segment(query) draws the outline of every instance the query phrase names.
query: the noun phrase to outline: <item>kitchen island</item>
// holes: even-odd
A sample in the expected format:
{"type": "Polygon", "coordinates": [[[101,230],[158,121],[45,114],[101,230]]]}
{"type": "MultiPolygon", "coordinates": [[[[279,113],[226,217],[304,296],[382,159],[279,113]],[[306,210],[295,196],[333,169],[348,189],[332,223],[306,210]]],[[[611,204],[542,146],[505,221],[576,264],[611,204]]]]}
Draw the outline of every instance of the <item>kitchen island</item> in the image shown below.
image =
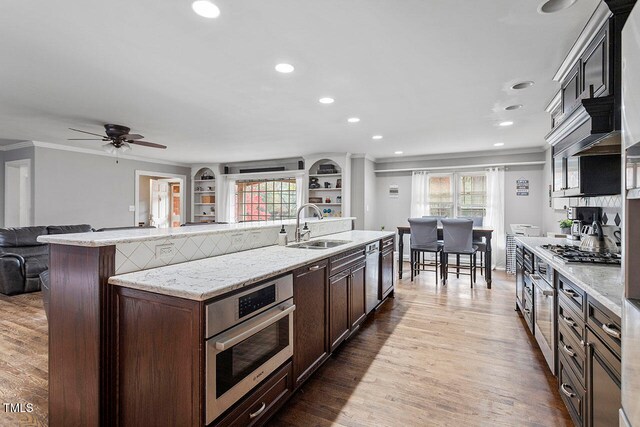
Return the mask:
{"type": "MultiPolygon", "coordinates": [[[[394,232],[334,231],[352,223],[348,218],[335,223],[309,224],[323,240],[337,241],[338,246],[326,249],[307,249],[266,244],[258,248],[231,252],[184,262],[168,262],[163,266],[116,275],[116,254],[125,244],[148,245],[137,236],[118,236],[116,240],[91,241],[92,236],[66,236],[65,241],[50,242],[51,275],[50,356],[50,425],[88,424],[119,425],[163,424],[186,425],[232,424],[242,419],[265,422],[342,342],[352,335],[371,311],[364,302],[371,273],[379,283],[378,304],[393,294],[393,270],[394,232]],[[276,308],[282,307],[276,334],[286,361],[272,370],[256,370],[252,386],[230,401],[223,396],[236,393],[217,392],[211,397],[212,383],[212,363],[233,359],[234,352],[219,350],[225,346],[235,346],[244,341],[223,339],[235,327],[221,333],[211,331],[221,322],[212,307],[230,297],[236,298],[241,310],[258,310],[245,317],[263,321],[276,308]],[[374,269],[364,249],[371,242],[381,247],[374,269]],[[275,283],[284,283],[283,291],[271,291],[275,283]],[[279,306],[279,297],[287,298],[288,291],[292,297],[279,306]]],[[[161,258],[168,242],[152,236],[156,258],[161,258]]],[[[181,251],[189,244],[181,241],[185,236],[174,236],[171,244],[181,251]]],[[[226,372],[217,371],[218,380],[229,372],[238,373],[234,366],[248,361],[236,360],[226,372]]],[[[244,241],[261,239],[256,230],[251,230],[244,241]]],[[[231,390],[238,379],[228,378],[224,381],[231,390]]],[[[255,342],[274,341],[266,335],[255,342]]],[[[243,354],[260,354],[260,349],[243,354]]],[[[271,229],[265,242],[271,242],[271,229]]]]}

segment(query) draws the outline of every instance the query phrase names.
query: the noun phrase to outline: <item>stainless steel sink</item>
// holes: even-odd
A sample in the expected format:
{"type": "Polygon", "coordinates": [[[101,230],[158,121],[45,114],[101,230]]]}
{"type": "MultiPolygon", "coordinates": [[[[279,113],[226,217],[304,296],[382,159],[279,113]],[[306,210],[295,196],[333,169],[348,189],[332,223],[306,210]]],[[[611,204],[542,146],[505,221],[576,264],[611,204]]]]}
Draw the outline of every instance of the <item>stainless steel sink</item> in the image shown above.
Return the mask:
{"type": "Polygon", "coordinates": [[[306,249],[327,249],[343,245],[352,242],[341,240],[317,240],[313,241],[309,241],[288,245],[287,247],[293,248],[306,249]]]}

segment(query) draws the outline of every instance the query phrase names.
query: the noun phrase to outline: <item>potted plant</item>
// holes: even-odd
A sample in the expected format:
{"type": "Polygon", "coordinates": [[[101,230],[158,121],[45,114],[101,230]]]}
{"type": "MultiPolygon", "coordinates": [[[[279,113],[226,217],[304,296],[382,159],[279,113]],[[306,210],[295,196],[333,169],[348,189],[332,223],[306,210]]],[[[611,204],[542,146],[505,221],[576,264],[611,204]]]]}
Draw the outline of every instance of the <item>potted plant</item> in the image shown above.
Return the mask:
{"type": "Polygon", "coordinates": [[[569,219],[564,219],[559,222],[562,234],[571,234],[572,221],[569,219]]]}

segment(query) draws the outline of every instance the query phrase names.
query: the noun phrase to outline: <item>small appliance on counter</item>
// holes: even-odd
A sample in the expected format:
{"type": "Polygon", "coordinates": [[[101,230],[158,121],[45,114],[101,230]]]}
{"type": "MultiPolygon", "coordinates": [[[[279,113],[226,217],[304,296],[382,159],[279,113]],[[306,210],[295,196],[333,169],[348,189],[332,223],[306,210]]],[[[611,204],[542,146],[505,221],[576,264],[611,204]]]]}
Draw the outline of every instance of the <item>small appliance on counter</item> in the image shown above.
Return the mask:
{"type": "Polygon", "coordinates": [[[536,237],[540,236],[540,227],[528,224],[510,224],[510,227],[513,234],[517,236],[536,237]]]}

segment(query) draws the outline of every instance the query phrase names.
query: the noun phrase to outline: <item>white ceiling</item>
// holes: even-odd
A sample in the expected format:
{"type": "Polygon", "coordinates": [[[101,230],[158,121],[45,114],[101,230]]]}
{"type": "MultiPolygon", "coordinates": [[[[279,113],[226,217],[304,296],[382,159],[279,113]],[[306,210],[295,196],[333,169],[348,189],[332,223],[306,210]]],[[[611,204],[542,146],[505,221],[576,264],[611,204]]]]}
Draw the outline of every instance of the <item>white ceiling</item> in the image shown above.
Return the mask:
{"type": "MultiPolygon", "coordinates": [[[[127,125],[150,141],[170,146],[166,151],[135,147],[133,154],[183,162],[221,162],[297,156],[320,152],[366,153],[377,158],[393,156],[397,149],[408,155],[495,150],[494,142],[505,142],[503,149],[543,146],[550,120],[544,109],[559,85],[550,80],[599,1],[579,0],[573,7],[548,16],[536,12],[541,0],[214,0],[223,13],[212,21],[193,14],[189,0],[74,0],[52,1],[0,1],[0,138],[61,143],[82,136],[66,129],[70,126],[99,133],[104,122],[127,125]],[[290,62],[297,68],[292,75],[278,74],[273,67],[279,62],[290,62]],[[515,92],[508,87],[520,80],[535,80],[535,87],[515,92]],[[334,105],[321,105],[316,100],[324,95],[336,98],[334,105]],[[523,110],[508,112],[502,108],[515,103],[525,104],[523,110]],[[498,128],[498,121],[514,120],[512,128],[498,128]],[[347,117],[361,117],[359,124],[347,124],[347,117]],[[371,141],[373,134],[385,135],[382,141],[371,141]]],[[[72,143],[85,148],[98,148],[99,141],[72,143]]]]}

